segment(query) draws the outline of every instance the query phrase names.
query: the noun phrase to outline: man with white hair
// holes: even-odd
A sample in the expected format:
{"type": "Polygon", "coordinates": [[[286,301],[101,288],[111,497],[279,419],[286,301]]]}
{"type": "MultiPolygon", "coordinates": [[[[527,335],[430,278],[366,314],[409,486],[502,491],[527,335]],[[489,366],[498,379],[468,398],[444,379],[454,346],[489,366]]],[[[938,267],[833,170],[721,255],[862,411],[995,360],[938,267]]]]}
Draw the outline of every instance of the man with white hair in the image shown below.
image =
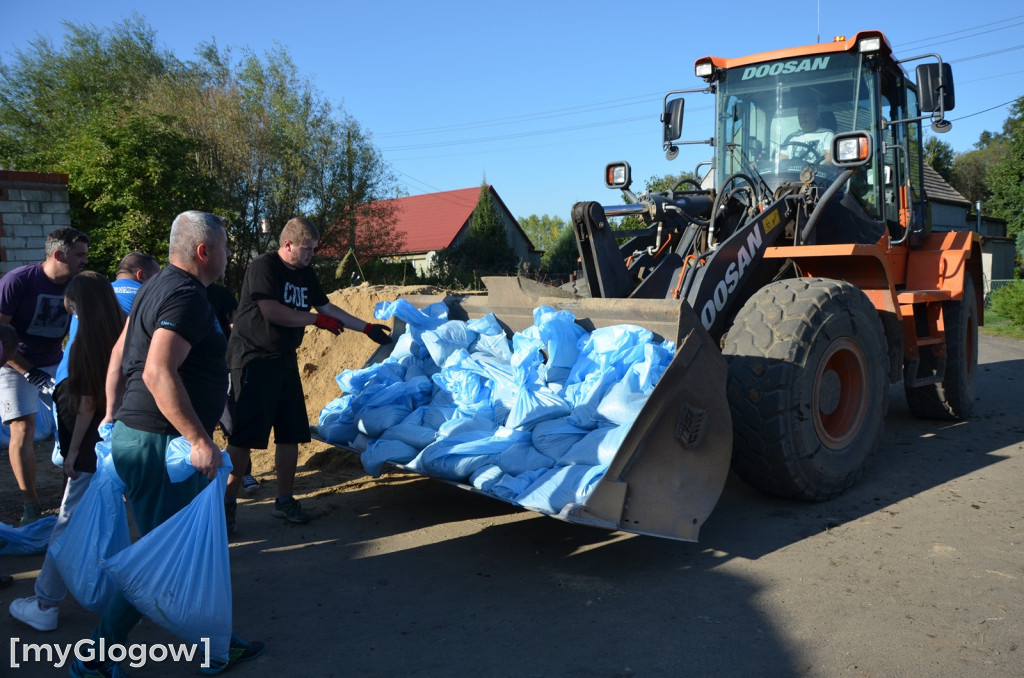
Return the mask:
{"type": "MultiPolygon", "coordinates": [[[[196,210],[179,214],[171,228],[168,266],[143,286],[136,297],[129,320],[113,350],[107,376],[107,421],[114,421],[111,454],[140,534],[146,535],[189,503],[217,473],[222,454],[210,437],[225,406],[228,378],[225,337],[207,297],[206,287],[223,276],[229,254],[224,218],[196,210]],[[191,462],[198,472],[183,482],[171,483],[165,468],[167,443],[181,435],[191,444],[191,462]],[[123,381],[123,397],[116,401],[123,381]]],[[[110,647],[116,644],[127,645],[127,637],[142,615],[119,593],[106,608],[93,637],[110,647]]],[[[228,660],[201,670],[213,674],[258,656],[265,650],[262,642],[245,643],[233,635],[228,660]]],[[[104,677],[123,675],[118,664],[75,661],[71,676],[104,677]]]]}

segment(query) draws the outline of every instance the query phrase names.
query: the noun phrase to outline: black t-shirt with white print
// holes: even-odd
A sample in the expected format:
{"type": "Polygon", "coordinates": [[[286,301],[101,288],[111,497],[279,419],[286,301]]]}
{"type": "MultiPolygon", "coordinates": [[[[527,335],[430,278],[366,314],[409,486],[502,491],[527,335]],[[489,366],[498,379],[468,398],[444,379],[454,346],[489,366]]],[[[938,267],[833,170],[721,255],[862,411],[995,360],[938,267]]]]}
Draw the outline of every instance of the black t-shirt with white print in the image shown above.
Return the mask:
{"type": "Polygon", "coordinates": [[[269,323],[259,309],[258,301],[263,299],[276,300],[288,308],[304,311],[327,304],[328,299],[311,267],[292,269],[285,265],[276,251],[256,258],[248,267],[243,282],[238,309],[234,317],[234,325],[228,348],[227,360],[230,369],[239,369],[252,359],[283,359],[294,363],[296,351],[303,339],[305,327],[285,327],[269,323]]]}

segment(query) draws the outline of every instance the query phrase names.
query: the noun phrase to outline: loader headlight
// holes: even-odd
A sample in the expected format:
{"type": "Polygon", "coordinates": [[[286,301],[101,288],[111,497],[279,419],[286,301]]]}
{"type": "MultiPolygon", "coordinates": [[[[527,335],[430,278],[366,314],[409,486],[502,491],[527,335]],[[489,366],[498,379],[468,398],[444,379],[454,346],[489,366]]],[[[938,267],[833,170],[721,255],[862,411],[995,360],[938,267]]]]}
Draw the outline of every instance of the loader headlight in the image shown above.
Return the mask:
{"type": "Polygon", "coordinates": [[[870,160],[872,152],[870,135],[866,132],[849,132],[835,135],[832,146],[832,161],[835,166],[842,167],[854,167],[864,165],[870,160]]]}
{"type": "Polygon", "coordinates": [[[608,188],[627,190],[631,182],[631,169],[629,163],[621,160],[620,162],[610,163],[606,166],[605,173],[605,183],[608,188]]]}

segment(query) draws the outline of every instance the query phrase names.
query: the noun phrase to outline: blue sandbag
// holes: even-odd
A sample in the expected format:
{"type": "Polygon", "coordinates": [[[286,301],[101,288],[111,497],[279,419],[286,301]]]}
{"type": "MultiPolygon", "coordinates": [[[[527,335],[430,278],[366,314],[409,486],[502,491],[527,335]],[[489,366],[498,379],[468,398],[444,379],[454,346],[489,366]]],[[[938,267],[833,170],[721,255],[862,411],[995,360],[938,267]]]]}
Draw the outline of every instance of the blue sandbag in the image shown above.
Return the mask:
{"type": "Polygon", "coordinates": [[[554,465],[554,460],[538,452],[529,441],[529,431],[525,431],[528,440],[511,444],[496,457],[495,464],[503,471],[514,476],[530,470],[548,468],[554,465]]]}
{"type": "Polygon", "coordinates": [[[489,491],[494,495],[508,501],[515,502],[517,497],[524,492],[541,477],[550,472],[550,469],[544,468],[538,468],[517,475],[505,474],[498,480],[491,485],[489,491]]]}
{"type": "Polygon", "coordinates": [[[448,480],[467,480],[471,474],[482,466],[494,464],[498,456],[508,445],[507,439],[502,434],[480,439],[472,432],[464,432],[464,434],[440,439],[423,449],[408,466],[424,474],[448,480]]]}
{"type": "Polygon", "coordinates": [[[575,323],[575,317],[569,310],[557,311],[548,306],[541,306],[533,309],[534,325],[524,331],[525,335],[537,339],[543,343],[548,357],[541,370],[541,376],[546,381],[564,381],[578,358],[580,351],[577,344],[586,334],[585,330],[575,323]]]}
{"type": "Polygon", "coordinates": [[[50,546],[47,557],[52,558],[70,593],[83,607],[95,613],[102,613],[109,601],[118,590],[117,584],[101,566],[103,562],[132,544],[123,494],[125,486],[117,474],[110,453],[109,442],[101,441],[97,446],[97,470],[65,529],[50,546]]]}
{"type": "Polygon", "coordinates": [[[103,563],[103,567],[119,585],[125,598],[143,615],[188,642],[198,644],[209,638],[211,656],[218,659],[227,659],[232,629],[232,594],[227,534],[224,528],[224,494],[230,465],[220,467],[215,479],[184,508],[133,544],[103,563]]]}
{"type": "Polygon", "coordinates": [[[527,489],[515,498],[515,502],[525,507],[548,513],[558,514],[567,504],[575,503],[578,490],[585,482],[588,473],[592,467],[581,465],[561,466],[547,471],[533,482],[527,489]]]}
{"type": "Polygon", "coordinates": [[[609,465],[614,458],[629,428],[628,426],[618,426],[607,428],[599,428],[591,432],[571,447],[558,461],[558,465],[609,465]]]}
{"type": "Polygon", "coordinates": [[[472,359],[466,351],[458,351],[451,355],[439,373],[434,375],[432,379],[436,385],[451,395],[453,401],[461,411],[470,412],[479,409],[481,405],[487,404],[490,397],[490,391],[486,384],[486,380],[480,373],[466,369],[465,364],[472,359]]]}
{"type": "Polygon", "coordinates": [[[562,417],[570,412],[571,407],[564,399],[547,389],[539,377],[537,369],[541,361],[539,346],[517,334],[513,341],[516,350],[512,361],[514,379],[518,389],[515,403],[508,416],[506,423],[507,427],[531,429],[538,421],[562,417]]]}
{"type": "Polygon", "coordinates": [[[475,488],[486,492],[490,492],[493,485],[503,477],[505,473],[499,466],[491,464],[480,467],[469,477],[469,484],[475,488]]]}
{"type": "Polygon", "coordinates": [[[380,439],[371,442],[361,454],[360,459],[366,472],[373,477],[379,477],[383,470],[384,465],[388,463],[408,463],[418,455],[419,450],[397,439],[380,439]]]}
{"type": "Polygon", "coordinates": [[[378,438],[386,429],[399,423],[407,417],[412,410],[404,404],[389,404],[378,407],[365,408],[356,415],[356,426],[358,431],[372,438],[378,438]]]}
{"type": "Polygon", "coordinates": [[[469,349],[471,353],[482,352],[487,354],[506,364],[510,362],[512,354],[510,343],[504,330],[498,322],[493,313],[489,313],[481,318],[468,321],[466,326],[477,334],[476,340],[472,344],[469,349]]]}
{"type": "Polygon", "coordinates": [[[318,421],[318,432],[321,437],[328,442],[336,444],[346,444],[350,442],[359,434],[350,405],[355,396],[350,394],[333,400],[321,410],[318,421]]]}
{"type": "Polygon", "coordinates": [[[560,459],[575,443],[584,438],[590,431],[572,424],[567,418],[557,418],[538,422],[534,427],[532,433],[532,441],[535,448],[541,453],[555,460],[560,459]]]}
{"type": "Polygon", "coordinates": [[[380,302],[375,306],[374,317],[380,320],[386,320],[397,317],[410,326],[425,329],[433,329],[444,323],[447,319],[448,308],[444,302],[437,302],[422,310],[417,308],[407,300],[401,298],[390,302],[386,301],[380,302]]]}
{"type": "Polygon", "coordinates": [[[672,353],[660,344],[647,344],[644,348],[644,359],[630,366],[621,380],[609,389],[601,400],[596,411],[598,416],[606,421],[621,425],[631,425],[667,368],[672,358],[672,353]]]}
{"type": "Polygon", "coordinates": [[[455,320],[450,320],[437,327],[436,329],[424,331],[421,336],[421,342],[429,353],[433,362],[439,365],[444,365],[449,357],[457,350],[467,350],[477,338],[477,334],[468,328],[466,322],[455,320]]]}
{"type": "Polygon", "coordinates": [[[45,551],[56,521],[56,516],[47,516],[25,526],[17,527],[0,522],[0,555],[31,555],[41,553],[45,551]]]}
{"type": "Polygon", "coordinates": [[[415,410],[399,423],[386,429],[380,436],[380,440],[397,440],[419,451],[434,441],[437,436],[437,430],[423,425],[424,416],[428,410],[437,408],[421,407],[415,410]]]}

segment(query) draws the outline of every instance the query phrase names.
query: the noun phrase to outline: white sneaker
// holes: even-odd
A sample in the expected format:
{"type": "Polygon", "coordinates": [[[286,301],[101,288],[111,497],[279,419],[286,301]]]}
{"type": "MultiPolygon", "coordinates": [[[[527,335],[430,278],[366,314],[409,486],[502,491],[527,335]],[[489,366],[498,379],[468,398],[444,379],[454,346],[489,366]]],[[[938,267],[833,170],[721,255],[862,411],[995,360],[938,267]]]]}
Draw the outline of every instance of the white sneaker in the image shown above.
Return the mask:
{"type": "Polygon", "coordinates": [[[54,606],[43,610],[35,596],[15,599],[10,603],[9,612],[12,617],[40,631],[52,631],[57,629],[59,608],[54,606]]]}

